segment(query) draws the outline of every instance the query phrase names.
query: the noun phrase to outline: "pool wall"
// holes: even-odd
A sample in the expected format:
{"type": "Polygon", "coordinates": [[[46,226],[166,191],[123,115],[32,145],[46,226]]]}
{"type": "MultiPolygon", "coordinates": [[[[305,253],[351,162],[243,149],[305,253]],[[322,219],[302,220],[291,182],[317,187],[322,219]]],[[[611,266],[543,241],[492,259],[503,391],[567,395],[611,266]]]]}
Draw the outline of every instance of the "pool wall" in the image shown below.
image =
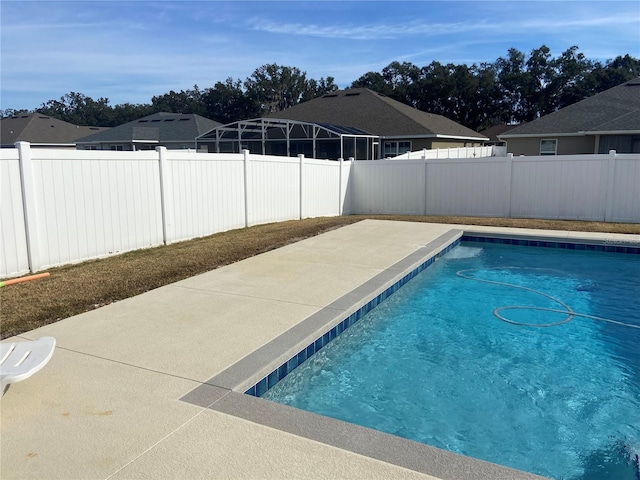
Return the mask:
{"type": "Polygon", "coordinates": [[[640,247],[633,244],[626,245],[619,242],[570,241],[558,241],[558,239],[547,239],[524,237],[519,237],[512,235],[507,236],[487,234],[478,234],[464,233],[461,239],[463,241],[482,243],[497,243],[521,246],[552,248],[571,250],[631,254],[640,254],[640,247]]]}

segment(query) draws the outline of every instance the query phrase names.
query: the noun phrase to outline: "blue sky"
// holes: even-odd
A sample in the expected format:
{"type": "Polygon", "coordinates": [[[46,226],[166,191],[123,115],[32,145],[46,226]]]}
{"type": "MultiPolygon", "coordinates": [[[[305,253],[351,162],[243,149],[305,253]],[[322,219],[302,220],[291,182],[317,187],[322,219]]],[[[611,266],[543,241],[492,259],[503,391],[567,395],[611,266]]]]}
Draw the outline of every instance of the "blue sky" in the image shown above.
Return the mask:
{"type": "Polygon", "coordinates": [[[588,59],[603,61],[625,53],[640,59],[640,1],[619,1],[389,1],[177,1],[33,1],[1,0],[1,67],[0,108],[35,108],[47,100],[56,99],[73,90],[94,98],[107,97],[112,105],[123,103],[150,103],[152,96],[198,86],[204,89],[228,78],[245,80],[259,66],[270,63],[299,68],[312,78],[332,76],[341,89],[368,71],[380,71],[392,61],[408,61],[422,67],[432,62],[467,64],[495,61],[513,47],[526,52],[546,44],[554,57],[575,44],[588,59]]]}

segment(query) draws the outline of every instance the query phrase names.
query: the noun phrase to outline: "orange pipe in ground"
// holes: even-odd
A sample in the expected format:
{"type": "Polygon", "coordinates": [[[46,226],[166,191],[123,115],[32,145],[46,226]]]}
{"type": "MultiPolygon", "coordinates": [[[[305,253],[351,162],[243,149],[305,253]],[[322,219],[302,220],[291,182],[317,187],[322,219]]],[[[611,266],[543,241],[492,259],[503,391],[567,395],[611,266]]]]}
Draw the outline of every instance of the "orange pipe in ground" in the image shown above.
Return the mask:
{"type": "Polygon", "coordinates": [[[2,287],[27,281],[34,280],[46,277],[50,275],[50,273],[46,272],[48,273],[44,273],[27,276],[8,280],[4,281],[0,281],[0,287],[2,287]]]}

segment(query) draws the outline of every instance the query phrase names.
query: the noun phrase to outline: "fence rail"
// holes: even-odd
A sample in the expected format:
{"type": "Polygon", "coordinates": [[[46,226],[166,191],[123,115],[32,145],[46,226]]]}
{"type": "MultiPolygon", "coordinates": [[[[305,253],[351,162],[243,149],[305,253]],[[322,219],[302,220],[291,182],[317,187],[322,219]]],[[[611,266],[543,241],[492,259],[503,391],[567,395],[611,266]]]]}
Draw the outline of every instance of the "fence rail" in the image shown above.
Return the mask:
{"type": "Polygon", "coordinates": [[[246,151],[240,154],[213,154],[168,150],[162,147],[150,152],[128,152],[33,149],[23,141],[14,149],[0,149],[0,277],[14,276],[51,267],[202,236],[251,225],[311,217],[351,214],[416,214],[588,220],[640,223],[640,154],[630,154],[528,157],[502,157],[361,161],[336,161],[251,155],[246,151]]]}

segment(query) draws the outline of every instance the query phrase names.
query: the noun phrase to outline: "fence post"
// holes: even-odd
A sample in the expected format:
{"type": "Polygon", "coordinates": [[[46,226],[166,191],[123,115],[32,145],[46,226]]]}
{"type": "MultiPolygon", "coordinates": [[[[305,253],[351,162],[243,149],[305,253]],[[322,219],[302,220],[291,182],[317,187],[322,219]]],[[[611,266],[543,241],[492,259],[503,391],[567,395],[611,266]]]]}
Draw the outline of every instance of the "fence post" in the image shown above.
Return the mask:
{"type": "Polygon", "coordinates": [[[250,150],[242,150],[244,158],[244,189],[245,223],[245,227],[248,227],[250,225],[249,218],[250,209],[249,204],[250,200],[249,189],[249,174],[250,164],[249,166],[250,158],[250,150]]]}
{"type": "Polygon", "coordinates": [[[299,164],[299,218],[300,220],[304,218],[303,215],[303,178],[304,158],[305,160],[304,154],[298,154],[299,164]]]}
{"type": "Polygon", "coordinates": [[[160,179],[160,192],[163,236],[163,242],[166,246],[171,243],[174,237],[174,220],[173,216],[174,212],[173,206],[172,191],[171,187],[173,184],[167,158],[168,153],[166,147],[159,146],[155,149],[158,154],[158,159],[160,179]]]}
{"type": "Polygon", "coordinates": [[[22,198],[23,210],[27,248],[27,253],[29,269],[32,273],[36,272],[40,269],[41,265],[37,219],[37,208],[35,198],[35,189],[33,179],[31,150],[29,142],[20,141],[15,143],[19,154],[19,164],[22,198]]]}
{"type": "Polygon", "coordinates": [[[338,199],[338,216],[343,216],[343,206],[344,204],[342,199],[343,183],[343,174],[344,162],[343,158],[339,158],[338,163],[339,161],[339,166],[338,199]]]}
{"type": "Polygon", "coordinates": [[[505,159],[504,187],[506,201],[505,210],[506,218],[511,218],[511,207],[512,201],[511,197],[512,193],[512,180],[513,158],[513,154],[509,153],[505,159]]]}
{"type": "MultiPolygon", "coordinates": [[[[349,202],[351,206],[350,214],[357,214],[354,198],[355,183],[355,179],[351,179],[351,187],[349,191],[349,202]]],[[[356,173],[355,159],[350,156],[348,160],[350,164],[350,176],[355,177],[356,173]]]]}
{"type": "Polygon", "coordinates": [[[606,196],[606,204],[604,220],[606,222],[611,222],[614,213],[613,208],[614,207],[613,202],[615,182],[615,177],[616,157],[617,153],[616,150],[610,150],[609,152],[607,174],[607,186],[605,194],[606,196]]]}
{"type": "Polygon", "coordinates": [[[423,215],[427,215],[427,167],[428,163],[426,158],[424,156],[423,158],[424,166],[423,171],[423,175],[424,179],[423,184],[423,200],[422,204],[423,208],[423,215]]]}

